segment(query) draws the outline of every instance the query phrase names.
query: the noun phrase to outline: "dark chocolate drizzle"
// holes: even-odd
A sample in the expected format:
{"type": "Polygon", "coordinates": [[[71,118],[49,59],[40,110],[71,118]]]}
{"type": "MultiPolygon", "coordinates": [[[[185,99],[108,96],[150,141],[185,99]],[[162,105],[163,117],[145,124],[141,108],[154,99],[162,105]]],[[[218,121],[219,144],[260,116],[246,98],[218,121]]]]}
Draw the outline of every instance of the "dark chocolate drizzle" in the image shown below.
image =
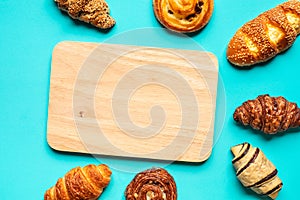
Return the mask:
{"type": "Polygon", "coordinates": [[[244,152],[239,156],[232,160],[232,162],[233,164],[243,158],[248,152],[250,148],[250,144],[249,143],[243,143],[243,145],[241,149],[243,149],[243,146],[246,144],[247,146],[244,152]]]}
{"type": "Polygon", "coordinates": [[[252,157],[246,165],[237,172],[236,176],[238,176],[245,170],[250,166],[250,164],[254,162],[258,155],[260,151],[259,148],[256,148],[254,155],[252,157]]]}
{"type": "Polygon", "coordinates": [[[280,125],[279,129],[280,131],[284,131],[287,129],[283,129],[283,126],[287,123],[285,123],[287,119],[287,115],[288,111],[287,113],[288,107],[288,105],[289,103],[285,101],[285,109],[286,113],[285,111],[284,114],[282,117],[282,123],[280,125]]]}
{"type": "Polygon", "coordinates": [[[247,186],[247,188],[254,187],[262,184],[266,182],[276,176],[278,172],[276,168],[275,170],[268,175],[264,178],[257,182],[251,185],[247,186]]]}
{"type": "Polygon", "coordinates": [[[259,101],[261,105],[262,109],[262,113],[260,117],[261,122],[261,126],[260,130],[263,131],[265,126],[265,119],[266,113],[265,108],[264,97],[266,96],[270,96],[267,94],[265,95],[261,95],[257,97],[259,98],[257,98],[259,101]]]}
{"type": "Polygon", "coordinates": [[[248,113],[249,117],[249,125],[252,125],[254,118],[252,113],[248,111],[251,111],[252,110],[250,104],[249,106],[249,101],[247,101],[243,103],[243,105],[245,108],[245,109],[248,113]]]}
{"type": "Polygon", "coordinates": [[[273,193],[278,190],[282,187],[283,183],[281,183],[279,184],[275,187],[264,194],[262,194],[267,196],[273,193]]]}

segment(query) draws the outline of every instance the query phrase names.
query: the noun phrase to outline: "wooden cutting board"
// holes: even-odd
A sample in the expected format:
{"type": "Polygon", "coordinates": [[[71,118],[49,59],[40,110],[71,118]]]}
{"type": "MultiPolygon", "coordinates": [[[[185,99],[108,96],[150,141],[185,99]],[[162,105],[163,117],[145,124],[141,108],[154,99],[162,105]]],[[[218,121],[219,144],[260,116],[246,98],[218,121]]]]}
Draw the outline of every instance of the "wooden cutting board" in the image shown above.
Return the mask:
{"type": "Polygon", "coordinates": [[[217,60],[213,54],[201,51],[160,48],[93,43],[71,42],[66,41],[58,44],[53,50],[48,114],[47,141],[54,150],[112,156],[195,162],[202,162],[208,158],[212,150],[216,96],[218,77],[218,67],[217,60]]]}

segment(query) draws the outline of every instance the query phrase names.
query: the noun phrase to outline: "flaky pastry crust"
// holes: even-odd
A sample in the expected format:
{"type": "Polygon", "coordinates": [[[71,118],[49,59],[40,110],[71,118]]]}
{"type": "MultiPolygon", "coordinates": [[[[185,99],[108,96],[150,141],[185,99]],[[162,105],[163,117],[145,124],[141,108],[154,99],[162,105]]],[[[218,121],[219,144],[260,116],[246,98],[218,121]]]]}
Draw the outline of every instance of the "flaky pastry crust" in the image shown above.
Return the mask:
{"type": "Polygon", "coordinates": [[[44,196],[44,200],[96,200],[102,193],[104,188],[108,185],[110,181],[111,171],[107,165],[102,164],[97,166],[95,165],[88,165],[82,168],[78,167],[72,169],[66,173],[64,177],[58,179],[56,185],[47,190],[44,196]]]}
{"type": "Polygon", "coordinates": [[[274,134],[288,130],[290,128],[295,128],[300,126],[300,110],[296,103],[290,102],[281,96],[277,97],[272,97],[267,94],[258,96],[255,100],[249,100],[245,102],[240,106],[236,109],[233,115],[234,120],[246,126],[250,126],[254,129],[259,130],[267,134],[274,134]]]}

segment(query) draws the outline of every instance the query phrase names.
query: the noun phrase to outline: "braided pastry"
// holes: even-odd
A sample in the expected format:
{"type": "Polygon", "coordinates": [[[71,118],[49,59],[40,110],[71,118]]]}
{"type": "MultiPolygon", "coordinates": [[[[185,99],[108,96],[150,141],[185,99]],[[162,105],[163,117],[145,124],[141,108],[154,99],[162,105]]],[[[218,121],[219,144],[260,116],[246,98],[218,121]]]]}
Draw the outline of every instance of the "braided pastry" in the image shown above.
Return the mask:
{"type": "Polygon", "coordinates": [[[73,19],[77,19],[91,24],[96,27],[103,29],[111,28],[115,23],[115,21],[109,14],[109,8],[105,0],[54,0],[57,4],[60,9],[67,12],[73,19]]]}
{"type": "Polygon", "coordinates": [[[245,102],[239,107],[235,111],[233,116],[235,121],[241,123],[246,126],[246,125],[250,125],[254,129],[259,130],[267,134],[274,134],[280,132],[285,131],[290,128],[300,127],[300,110],[296,103],[292,103],[288,101],[282,96],[276,97],[271,97],[268,95],[261,95],[253,100],[249,100],[245,102]]]}
{"type": "Polygon", "coordinates": [[[153,6],[155,15],[159,22],[167,28],[174,31],[179,32],[185,33],[190,32],[194,32],[200,29],[206,25],[210,19],[213,11],[214,4],[213,0],[153,0],[153,6]]]}
{"type": "Polygon", "coordinates": [[[263,13],[254,19],[243,25],[235,34],[229,43],[227,50],[227,57],[230,62],[238,66],[247,66],[252,65],[269,60],[276,55],[290,47],[294,42],[297,36],[300,32],[300,2],[297,0],[292,0],[279,5],[276,7],[263,13]]]}
{"type": "Polygon", "coordinates": [[[165,170],[161,168],[152,168],[154,169],[149,169],[145,171],[138,173],[130,183],[127,187],[125,192],[126,200],[177,200],[177,191],[175,182],[172,176],[165,170]]]}
{"type": "Polygon", "coordinates": [[[245,142],[245,143],[237,145],[232,147],[231,150],[234,156],[232,162],[236,170],[236,176],[245,187],[249,188],[258,194],[265,195],[270,197],[274,200],[276,198],[283,185],[281,180],[277,175],[278,172],[276,168],[266,157],[262,151],[258,148],[254,148],[250,144],[245,142]]]}
{"type": "Polygon", "coordinates": [[[63,178],[59,178],[55,186],[47,190],[44,196],[44,200],[96,200],[101,194],[104,188],[109,184],[110,180],[111,172],[107,165],[102,164],[97,166],[95,165],[88,165],[82,168],[78,167],[74,168],[68,172],[66,174],[63,178]]]}

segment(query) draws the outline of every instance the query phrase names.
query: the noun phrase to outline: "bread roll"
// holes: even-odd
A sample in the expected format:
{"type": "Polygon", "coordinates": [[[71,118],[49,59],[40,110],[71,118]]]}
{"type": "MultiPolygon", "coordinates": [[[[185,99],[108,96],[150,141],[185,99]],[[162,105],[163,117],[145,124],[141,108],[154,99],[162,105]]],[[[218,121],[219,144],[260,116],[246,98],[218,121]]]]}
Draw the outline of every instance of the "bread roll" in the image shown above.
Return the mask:
{"type": "Polygon", "coordinates": [[[300,32],[300,2],[297,0],[293,0],[281,4],[274,8],[263,13],[254,19],[243,25],[235,34],[228,44],[227,55],[228,60],[233,64],[239,66],[248,66],[267,61],[279,53],[289,48],[294,42],[297,36],[300,32]]]}

